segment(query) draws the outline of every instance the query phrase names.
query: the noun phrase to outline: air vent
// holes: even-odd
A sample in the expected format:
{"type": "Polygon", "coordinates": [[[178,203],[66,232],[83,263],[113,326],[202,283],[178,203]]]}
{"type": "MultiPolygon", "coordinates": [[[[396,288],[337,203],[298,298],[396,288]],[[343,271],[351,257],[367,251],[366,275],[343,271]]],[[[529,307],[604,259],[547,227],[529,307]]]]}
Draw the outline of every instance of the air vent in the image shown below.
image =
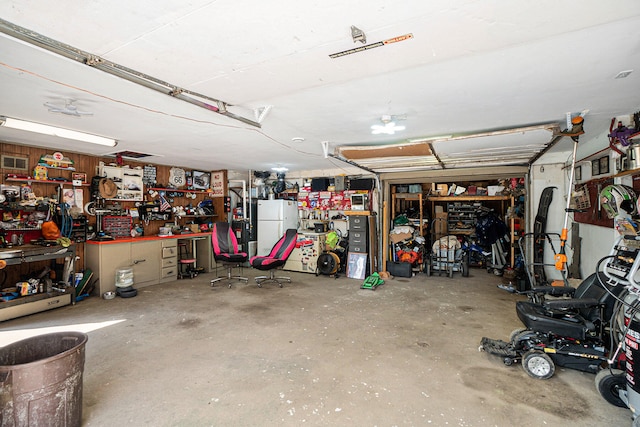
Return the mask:
{"type": "Polygon", "coordinates": [[[1,155],[2,169],[12,169],[26,171],[28,170],[29,161],[29,157],[21,157],[17,156],[1,155]]]}
{"type": "Polygon", "coordinates": [[[113,153],[110,155],[115,157],[115,156],[119,155],[124,158],[135,159],[139,159],[154,156],[151,154],[142,153],[131,151],[120,151],[122,152],[113,153]]]}

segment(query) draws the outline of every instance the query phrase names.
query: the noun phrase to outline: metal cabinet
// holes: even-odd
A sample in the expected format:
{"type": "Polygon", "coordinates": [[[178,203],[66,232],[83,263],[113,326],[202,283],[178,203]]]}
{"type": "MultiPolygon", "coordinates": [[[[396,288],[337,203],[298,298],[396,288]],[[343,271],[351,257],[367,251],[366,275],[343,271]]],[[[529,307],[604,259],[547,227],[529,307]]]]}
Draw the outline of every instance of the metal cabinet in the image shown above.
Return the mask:
{"type": "Polygon", "coordinates": [[[368,253],[368,223],[367,216],[349,216],[349,231],[348,235],[349,249],[350,252],[364,253],[368,253]]]}
{"type": "MultiPolygon", "coordinates": [[[[366,275],[371,274],[377,269],[377,258],[375,255],[375,248],[377,248],[377,241],[376,239],[377,233],[376,229],[375,216],[365,215],[352,215],[349,216],[349,230],[348,237],[349,245],[348,249],[349,255],[348,264],[351,262],[352,254],[366,254],[366,275]]],[[[352,273],[348,266],[347,271],[348,277],[357,278],[352,273]]]]}

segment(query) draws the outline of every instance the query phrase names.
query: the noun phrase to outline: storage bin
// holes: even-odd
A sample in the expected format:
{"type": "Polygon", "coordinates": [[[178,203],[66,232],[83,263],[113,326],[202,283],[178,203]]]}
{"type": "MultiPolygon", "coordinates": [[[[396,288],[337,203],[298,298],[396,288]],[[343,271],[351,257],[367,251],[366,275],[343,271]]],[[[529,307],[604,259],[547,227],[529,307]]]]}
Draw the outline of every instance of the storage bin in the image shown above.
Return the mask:
{"type": "Polygon", "coordinates": [[[405,262],[399,262],[387,261],[387,270],[392,276],[399,277],[412,277],[413,273],[412,272],[412,267],[411,263],[405,262]]]}
{"type": "Polygon", "coordinates": [[[88,339],[86,334],[79,332],[59,332],[32,337],[9,345],[0,349],[0,401],[2,405],[0,416],[1,426],[43,426],[80,427],[82,419],[82,406],[83,374],[85,359],[85,346],[88,339]]]}
{"type": "Polygon", "coordinates": [[[116,270],[115,277],[115,287],[125,288],[134,285],[134,277],[132,268],[128,268],[124,269],[120,269],[116,270]]]}

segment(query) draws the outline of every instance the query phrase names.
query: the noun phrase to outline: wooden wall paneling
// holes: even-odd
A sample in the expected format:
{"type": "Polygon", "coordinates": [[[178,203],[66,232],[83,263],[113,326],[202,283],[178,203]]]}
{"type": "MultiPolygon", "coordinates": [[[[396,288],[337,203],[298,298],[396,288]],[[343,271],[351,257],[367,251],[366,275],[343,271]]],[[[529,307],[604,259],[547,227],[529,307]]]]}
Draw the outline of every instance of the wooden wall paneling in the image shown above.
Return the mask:
{"type": "MultiPolygon", "coordinates": [[[[10,173],[17,173],[32,176],[33,170],[41,156],[56,151],[49,148],[27,146],[0,141],[0,153],[25,157],[29,158],[29,171],[21,171],[0,167],[0,184],[20,185],[20,182],[6,182],[6,176],[10,173]]],[[[99,157],[64,151],[63,154],[74,161],[75,172],[86,173],[88,184],[98,172],[99,163],[110,164],[115,164],[115,157],[99,157]]],[[[48,184],[31,181],[31,188],[37,196],[56,198],[58,186],[54,184],[48,184]]],[[[227,221],[228,216],[224,211],[224,197],[212,197],[214,209],[217,216],[210,219],[212,222],[227,221]]],[[[196,199],[189,199],[183,196],[174,198],[173,206],[186,206],[190,204],[195,206],[203,200],[210,198],[207,192],[196,193],[196,199]]],[[[157,170],[157,183],[165,186],[168,182],[171,166],[154,164],[157,170]]],[[[144,228],[145,235],[158,235],[159,228],[164,225],[165,221],[151,221],[144,228]]],[[[84,267],[84,244],[77,244],[77,255],[80,259],[75,269],[80,272],[84,267]]],[[[66,170],[48,169],[49,177],[63,177],[71,179],[71,171],[66,170]]],[[[87,204],[91,200],[90,187],[83,185],[83,203],[87,204]]],[[[124,164],[133,168],[151,164],[148,162],[129,161],[125,159],[124,164]]],[[[126,209],[134,207],[136,202],[126,201],[120,201],[121,206],[126,209]]],[[[89,225],[95,229],[96,225],[96,217],[87,215],[89,225]]],[[[183,218],[177,221],[181,225],[194,221],[194,218],[183,218]]],[[[226,171],[222,171],[224,175],[224,195],[228,192],[226,171]]],[[[145,189],[145,202],[152,202],[153,200],[145,189]]],[[[135,224],[141,221],[134,221],[135,224]]]]}

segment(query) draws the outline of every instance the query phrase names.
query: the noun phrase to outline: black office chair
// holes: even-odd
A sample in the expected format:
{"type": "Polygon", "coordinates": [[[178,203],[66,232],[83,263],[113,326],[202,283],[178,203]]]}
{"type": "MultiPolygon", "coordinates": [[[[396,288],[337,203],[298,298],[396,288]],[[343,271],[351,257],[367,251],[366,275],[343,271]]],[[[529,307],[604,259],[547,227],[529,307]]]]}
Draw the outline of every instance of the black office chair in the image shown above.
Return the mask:
{"type": "Polygon", "coordinates": [[[218,262],[227,268],[227,275],[218,277],[211,280],[211,287],[215,283],[222,280],[228,280],[230,289],[233,279],[248,283],[248,278],[240,276],[232,276],[232,269],[235,267],[240,267],[248,260],[248,255],[244,252],[240,252],[235,234],[231,228],[229,223],[225,222],[218,222],[213,224],[212,240],[212,244],[214,255],[216,262],[216,275],[217,273],[218,262]]]}
{"type": "Polygon", "coordinates": [[[297,240],[297,230],[289,228],[273,247],[268,255],[264,256],[255,256],[251,258],[250,265],[254,268],[264,271],[269,271],[269,276],[259,276],[255,278],[258,287],[262,287],[262,284],[266,282],[273,282],[278,283],[279,287],[283,287],[282,281],[292,282],[290,277],[274,277],[274,270],[284,265],[295,247],[297,240]]]}

